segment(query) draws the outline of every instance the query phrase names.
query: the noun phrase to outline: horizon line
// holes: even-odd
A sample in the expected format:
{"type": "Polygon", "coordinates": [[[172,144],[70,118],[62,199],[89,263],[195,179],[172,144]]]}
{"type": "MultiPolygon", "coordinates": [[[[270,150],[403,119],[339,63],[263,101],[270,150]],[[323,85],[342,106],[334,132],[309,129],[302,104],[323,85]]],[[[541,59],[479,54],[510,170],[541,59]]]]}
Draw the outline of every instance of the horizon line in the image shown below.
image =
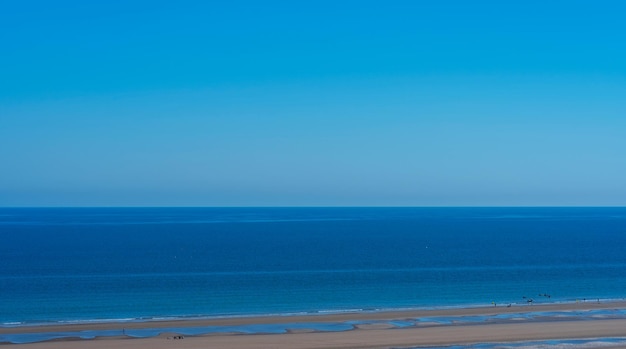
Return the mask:
{"type": "Polygon", "coordinates": [[[220,205],[127,205],[38,205],[31,206],[27,205],[8,206],[0,205],[0,209],[21,208],[626,208],[626,205],[220,205]]]}

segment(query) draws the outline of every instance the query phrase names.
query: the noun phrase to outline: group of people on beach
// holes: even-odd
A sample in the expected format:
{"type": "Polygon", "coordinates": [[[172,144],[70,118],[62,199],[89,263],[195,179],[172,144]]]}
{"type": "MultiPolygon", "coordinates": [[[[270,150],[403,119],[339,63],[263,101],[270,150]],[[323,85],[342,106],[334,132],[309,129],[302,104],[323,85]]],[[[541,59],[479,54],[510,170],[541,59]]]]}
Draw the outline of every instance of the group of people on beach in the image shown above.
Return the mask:
{"type": "MultiPolygon", "coordinates": [[[[532,305],[534,301],[532,298],[524,296],[521,297],[526,300],[527,304],[532,305]]],[[[541,293],[537,295],[540,297],[552,298],[551,297],[551,295],[546,293],[541,294],[541,293]]],[[[497,303],[494,301],[492,303],[494,307],[497,307],[497,303]]],[[[507,306],[507,308],[510,308],[512,305],[510,302],[507,306]]],[[[599,299],[598,302],[599,304],[599,299]]],[[[577,301],[578,303],[578,300],[577,301]]]]}

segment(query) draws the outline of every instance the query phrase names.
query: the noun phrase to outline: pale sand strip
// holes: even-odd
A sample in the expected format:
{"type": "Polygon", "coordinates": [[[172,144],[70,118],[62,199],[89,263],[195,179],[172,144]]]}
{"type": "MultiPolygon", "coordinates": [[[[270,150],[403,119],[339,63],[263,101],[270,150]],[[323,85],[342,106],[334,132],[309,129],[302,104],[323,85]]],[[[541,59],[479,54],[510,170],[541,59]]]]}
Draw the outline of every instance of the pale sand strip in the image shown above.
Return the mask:
{"type": "Polygon", "coordinates": [[[243,349],[322,349],[379,348],[479,343],[488,342],[506,342],[550,339],[612,337],[626,336],[626,320],[591,320],[589,321],[568,321],[536,323],[445,326],[440,327],[370,330],[356,330],[344,332],[332,332],[254,335],[218,335],[191,337],[179,340],[170,340],[163,336],[145,339],[117,339],[49,342],[1,346],[8,348],[35,349],[51,349],[55,348],[74,349],[103,349],[108,348],[131,349],[198,349],[202,348],[243,349]]]}
{"type": "MultiPolygon", "coordinates": [[[[626,337],[626,319],[606,320],[569,320],[561,321],[556,319],[546,322],[446,325],[442,326],[392,329],[359,329],[342,332],[326,332],[306,333],[237,335],[219,334],[191,337],[179,340],[167,340],[165,334],[159,337],[143,339],[132,339],[104,337],[100,340],[67,340],[15,345],[3,345],[2,348],[43,349],[63,348],[72,349],[99,349],[110,348],[133,349],[145,349],[178,348],[182,349],[217,348],[249,348],[253,349],[270,348],[282,349],[359,348],[378,348],[462,344],[486,342],[503,342],[554,339],[592,338],[603,337],[626,337]]],[[[315,316],[291,317],[240,318],[149,323],[97,324],[74,325],[60,326],[65,331],[78,331],[86,329],[111,329],[123,327],[149,328],[164,327],[183,327],[262,323],[329,322],[338,322],[351,320],[400,319],[439,316],[483,315],[535,311],[569,311],[599,309],[625,309],[626,304],[621,302],[599,304],[589,303],[544,305],[504,308],[479,308],[377,313],[362,313],[315,316]]],[[[38,327],[38,332],[58,331],[57,327],[38,327]]],[[[17,333],[16,329],[2,328],[3,333],[17,333]]]]}

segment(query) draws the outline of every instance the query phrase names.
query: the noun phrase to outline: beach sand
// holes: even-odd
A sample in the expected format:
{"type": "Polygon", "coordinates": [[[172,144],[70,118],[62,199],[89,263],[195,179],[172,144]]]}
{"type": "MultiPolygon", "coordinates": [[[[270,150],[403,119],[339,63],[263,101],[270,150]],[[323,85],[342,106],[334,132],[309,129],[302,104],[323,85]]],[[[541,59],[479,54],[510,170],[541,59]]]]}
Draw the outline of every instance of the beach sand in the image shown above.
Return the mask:
{"type": "MultiPolygon", "coordinates": [[[[278,349],[351,348],[390,348],[395,347],[459,345],[475,343],[528,341],[535,340],[616,337],[626,337],[626,319],[586,319],[550,317],[548,318],[517,323],[509,321],[501,322],[496,321],[439,325],[419,324],[413,327],[401,328],[388,328],[382,325],[356,326],[354,330],[339,332],[314,332],[303,330],[291,331],[285,334],[214,334],[194,336],[187,336],[183,339],[172,339],[173,333],[165,333],[157,337],[147,338],[103,337],[91,340],[68,339],[26,344],[4,344],[4,348],[38,349],[59,348],[76,349],[125,348],[130,349],[191,348],[274,348],[278,349]]],[[[598,302],[575,303],[525,306],[470,308],[363,313],[352,313],[300,316],[288,316],[210,319],[202,320],[157,321],[138,323],[116,323],[86,324],[8,328],[0,328],[0,334],[32,333],[113,329],[190,327],[243,325],[252,324],[341,322],[367,320],[398,320],[442,316],[493,315],[509,313],[566,311],[572,312],[597,309],[626,309],[626,302],[599,303],[598,302]]],[[[614,348],[626,348],[626,346],[615,346],[614,348]]]]}

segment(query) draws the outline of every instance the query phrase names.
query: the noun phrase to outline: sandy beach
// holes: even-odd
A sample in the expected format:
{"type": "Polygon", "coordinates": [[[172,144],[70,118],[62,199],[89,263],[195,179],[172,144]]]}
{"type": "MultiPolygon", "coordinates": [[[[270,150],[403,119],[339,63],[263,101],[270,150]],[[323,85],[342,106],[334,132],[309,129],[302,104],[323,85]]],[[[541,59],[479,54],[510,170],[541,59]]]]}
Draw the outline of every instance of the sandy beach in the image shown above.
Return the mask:
{"type": "Polygon", "coordinates": [[[309,331],[305,328],[284,334],[262,334],[220,333],[184,337],[184,339],[172,339],[177,333],[165,333],[153,338],[104,337],[88,340],[72,338],[28,344],[4,344],[5,348],[16,347],[27,349],[68,348],[126,348],[131,349],[152,348],[286,348],[304,349],[323,348],[382,348],[463,344],[494,342],[507,342],[558,339],[626,337],[626,319],[605,318],[591,319],[576,317],[576,313],[591,310],[626,309],[626,302],[599,303],[588,301],[579,303],[536,305],[530,306],[494,307],[359,313],[329,314],[325,315],[226,318],[211,319],[122,323],[99,323],[8,328],[0,328],[0,334],[34,333],[118,329],[122,327],[126,329],[219,326],[296,323],[334,323],[352,321],[384,321],[439,317],[486,316],[490,319],[498,315],[537,312],[572,312],[572,318],[548,317],[521,322],[492,320],[478,323],[422,324],[410,327],[396,328],[379,323],[360,326],[355,325],[353,330],[334,332],[309,331]]]}

